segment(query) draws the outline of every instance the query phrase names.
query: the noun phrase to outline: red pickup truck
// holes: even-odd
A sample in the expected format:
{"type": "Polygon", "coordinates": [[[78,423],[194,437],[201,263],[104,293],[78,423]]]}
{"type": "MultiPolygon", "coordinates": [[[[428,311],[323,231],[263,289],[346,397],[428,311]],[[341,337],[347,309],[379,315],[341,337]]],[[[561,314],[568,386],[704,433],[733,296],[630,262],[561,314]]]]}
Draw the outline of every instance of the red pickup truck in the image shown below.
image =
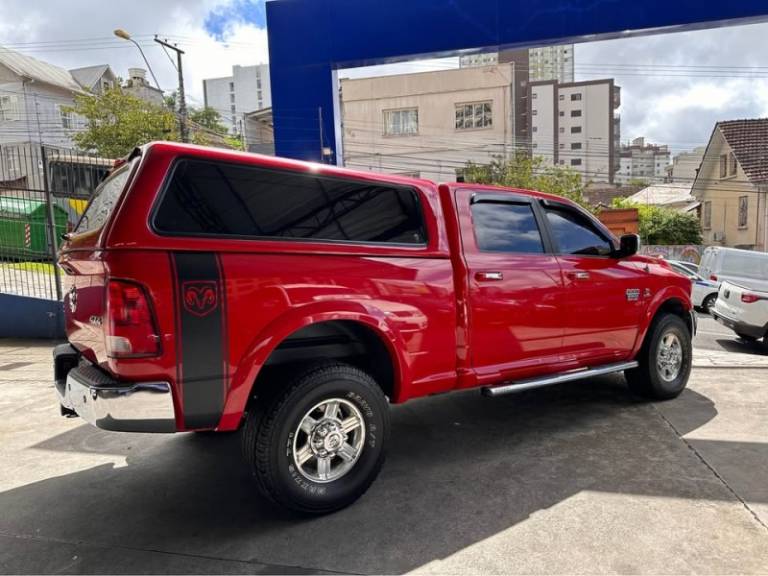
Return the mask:
{"type": "Polygon", "coordinates": [[[675,398],[686,385],[691,367],[691,340],[695,330],[688,280],[658,260],[637,256],[638,238],[630,235],[617,241],[599,221],[570,201],[547,194],[462,183],[436,185],[426,180],[351,171],[329,166],[158,141],[136,150],[98,187],[79,224],[61,248],[60,265],[66,274],[64,309],[69,342],[54,351],[55,381],[64,415],[78,415],[102,429],[133,432],[242,431],[244,454],[263,493],[284,506],[307,513],[325,513],[350,504],[369,487],[383,464],[389,432],[388,404],[446,391],[479,388],[489,397],[623,370],[632,392],[654,399],[675,398]]]}

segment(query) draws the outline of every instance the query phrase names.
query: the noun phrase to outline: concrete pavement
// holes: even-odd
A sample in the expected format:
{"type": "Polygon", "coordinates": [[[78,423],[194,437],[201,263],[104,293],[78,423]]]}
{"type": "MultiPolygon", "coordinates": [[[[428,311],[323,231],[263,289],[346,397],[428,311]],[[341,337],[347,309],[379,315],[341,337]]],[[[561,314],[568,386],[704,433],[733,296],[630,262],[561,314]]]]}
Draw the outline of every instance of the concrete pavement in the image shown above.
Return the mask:
{"type": "Polygon", "coordinates": [[[0,564],[1,572],[214,573],[291,573],[328,571],[350,573],[750,573],[768,573],[768,386],[768,371],[762,366],[695,368],[687,391],[675,402],[641,403],[628,396],[621,377],[609,377],[494,399],[467,392],[420,400],[393,408],[393,434],[388,461],[378,481],[355,506],[323,518],[297,518],[260,500],[239,457],[239,436],[145,435],[102,432],[73,419],[60,418],[51,382],[50,344],[0,341],[0,564]]]}

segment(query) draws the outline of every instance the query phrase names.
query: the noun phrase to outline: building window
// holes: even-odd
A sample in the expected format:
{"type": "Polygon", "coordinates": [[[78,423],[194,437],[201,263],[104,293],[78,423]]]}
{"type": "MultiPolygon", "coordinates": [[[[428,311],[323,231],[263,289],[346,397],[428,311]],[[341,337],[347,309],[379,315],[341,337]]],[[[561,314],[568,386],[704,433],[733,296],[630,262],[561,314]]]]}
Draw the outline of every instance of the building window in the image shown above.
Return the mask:
{"type": "Polygon", "coordinates": [[[72,111],[66,111],[60,107],[59,112],[60,112],[61,124],[64,129],[70,129],[74,128],[74,117],[72,111]]]}
{"type": "Polygon", "coordinates": [[[537,93],[535,92],[533,92],[531,96],[532,99],[537,99],[537,93]]]}
{"type": "Polygon", "coordinates": [[[17,96],[0,95],[0,121],[6,121],[17,120],[18,118],[16,111],[17,109],[17,96]]]}
{"type": "Polygon", "coordinates": [[[235,102],[235,95],[236,94],[232,93],[230,95],[230,102],[233,103],[235,102]]]}
{"type": "Polygon", "coordinates": [[[582,115],[582,111],[580,110],[573,110],[570,112],[570,116],[573,117],[581,117],[582,115]]]}
{"type": "Polygon", "coordinates": [[[533,126],[532,128],[532,132],[534,132],[534,133],[538,131],[538,127],[537,126],[533,126]]]}
{"type": "Polygon", "coordinates": [[[538,149],[538,143],[532,143],[532,148],[536,149],[537,147],[538,149]]]}
{"type": "Polygon", "coordinates": [[[258,90],[260,91],[257,91],[257,99],[262,99],[262,91],[258,90]]]}
{"type": "MultiPolygon", "coordinates": [[[[479,103],[457,104],[455,107],[455,129],[460,130],[482,128],[488,128],[492,126],[492,102],[477,102],[479,103]]],[[[537,111],[533,110],[531,114],[535,115],[537,111]]]]}
{"type": "Polygon", "coordinates": [[[563,111],[559,111],[559,115],[560,117],[564,117],[565,116],[565,112],[563,111]]]}
{"type": "Polygon", "coordinates": [[[570,95],[570,100],[573,101],[581,101],[582,99],[582,94],[580,93],[574,93],[570,95]]]}
{"type": "Polygon", "coordinates": [[[582,162],[582,159],[580,158],[575,158],[570,160],[570,165],[573,166],[581,166],[582,162]]]}
{"type": "Polygon", "coordinates": [[[257,89],[260,90],[261,90],[262,86],[261,79],[259,78],[257,78],[257,89]]]}
{"type": "Polygon", "coordinates": [[[582,127],[580,126],[572,126],[570,130],[570,131],[572,134],[581,133],[582,131],[582,127]]]}
{"type": "Polygon", "coordinates": [[[730,154],[729,152],[729,175],[735,175],[737,170],[737,164],[735,155],[732,151],[730,154]]]}
{"type": "Polygon", "coordinates": [[[565,129],[564,127],[560,127],[559,130],[560,133],[565,133],[565,129]]]}
{"type": "Polygon", "coordinates": [[[236,112],[236,106],[233,104],[230,109],[232,114],[235,114],[236,112]]]}
{"type": "Polygon", "coordinates": [[[410,109],[390,110],[384,111],[384,134],[390,136],[414,135],[418,134],[418,108],[408,108],[410,109]]]}
{"type": "Polygon", "coordinates": [[[229,90],[230,92],[234,92],[234,82],[229,82],[229,90]]]}
{"type": "Polygon", "coordinates": [[[563,143],[559,143],[559,147],[560,149],[564,149],[565,148],[565,144],[563,143]]]}
{"type": "Polygon", "coordinates": [[[535,115],[533,116],[537,115],[537,110],[535,109],[532,110],[532,115],[535,115]]]}
{"type": "Polygon", "coordinates": [[[711,229],[712,210],[711,201],[705,201],[703,207],[703,222],[702,226],[706,229],[711,229]]]}
{"type": "Polygon", "coordinates": [[[739,201],[738,224],[739,228],[747,228],[748,214],[749,196],[740,196],[739,201]]]}
{"type": "Polygon", "coordinates": [[[576,143],[571,143],[571,147],[570,145],[571,150],[581,150],[582,148],[582,143],[580,142],[574,142],[576,143]]]}
{"type": "Polygon", "coordinates": [[[559,96],[559,100],[561,100],[561,101],[565,99],[565,95],[564,94],[560,94],[559,96]]]}
{"type": "Polygon", "coordinates": [[[720,178],[723,178],[727,176],[728,156],[727,154],[723,154],[721,155],[720,156],[720,178]]]}

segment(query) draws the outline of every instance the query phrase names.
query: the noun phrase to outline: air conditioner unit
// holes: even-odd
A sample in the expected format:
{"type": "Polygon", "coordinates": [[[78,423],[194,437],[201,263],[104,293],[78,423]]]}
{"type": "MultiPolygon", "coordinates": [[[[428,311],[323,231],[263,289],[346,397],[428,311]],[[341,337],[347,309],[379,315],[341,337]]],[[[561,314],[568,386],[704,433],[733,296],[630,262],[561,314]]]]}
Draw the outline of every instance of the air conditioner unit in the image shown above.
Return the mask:
{"type": "Polygon", "coordinates": [[[713,235],[713,240],[716,242],[724,242],[725,240],[725,233],[721,231],[722,232],[714,232],[713,235]]]}

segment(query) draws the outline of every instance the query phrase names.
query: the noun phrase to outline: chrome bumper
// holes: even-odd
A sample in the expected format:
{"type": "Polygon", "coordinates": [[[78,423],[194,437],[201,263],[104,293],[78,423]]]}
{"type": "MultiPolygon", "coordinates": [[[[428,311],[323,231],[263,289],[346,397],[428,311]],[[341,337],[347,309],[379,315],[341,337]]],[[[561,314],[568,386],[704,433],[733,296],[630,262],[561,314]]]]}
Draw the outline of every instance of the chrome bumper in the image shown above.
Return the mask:
{"type": "Polygon", "coordinates": [[[64,381],[57,380],[55,385],[62,407],[75,412],[91,425],[107,430],[129,432],[176,432],[173,402],[170,385],[166,382],[119,383],[94,366],[81,365],[69,370],[64,381]]]}

